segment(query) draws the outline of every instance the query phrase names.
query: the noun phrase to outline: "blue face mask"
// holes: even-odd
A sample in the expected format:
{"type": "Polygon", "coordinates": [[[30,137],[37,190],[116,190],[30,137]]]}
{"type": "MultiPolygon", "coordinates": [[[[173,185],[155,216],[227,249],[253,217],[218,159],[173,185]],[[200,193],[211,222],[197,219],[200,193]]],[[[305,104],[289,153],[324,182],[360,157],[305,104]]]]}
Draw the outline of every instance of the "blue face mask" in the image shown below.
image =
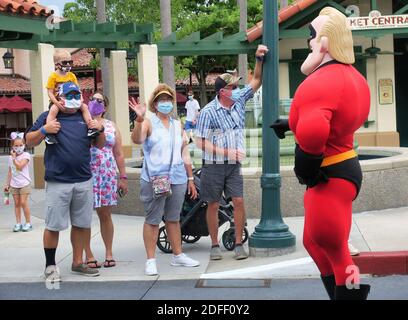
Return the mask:
{"type": "Polygon", "coordinates": [[[158,108],[157,106],[158,112],[168,115],[167,114],[171,113],[173,109],[173,105],[172,102],[167,101],[165,102],[158,102],[158,108]]]}
{"type": "Polygon", "coordinates": [[[230,99],[236,102],[237,101],[239,100],[240,96],[240,90],[241,89],[237,88],[233,90],[232,90],[230,99]]]}
{"type": "Polygon", "coordinates": [[[65,108],[70,109],[80,109],[81,105],[82,105],[81,100],[74,99],[68,100],[65,99],[65,108]]]}

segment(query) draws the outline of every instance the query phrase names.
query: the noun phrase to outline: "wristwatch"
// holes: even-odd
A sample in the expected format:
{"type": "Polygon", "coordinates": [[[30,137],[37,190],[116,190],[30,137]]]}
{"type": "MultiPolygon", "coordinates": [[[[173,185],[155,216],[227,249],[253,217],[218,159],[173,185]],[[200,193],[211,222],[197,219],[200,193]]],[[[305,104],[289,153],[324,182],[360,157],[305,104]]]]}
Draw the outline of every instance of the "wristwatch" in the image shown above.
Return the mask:
{"type": "Polygon", "coordinates": [[[261,56],[256,56],[256,60],[262,62],[263,62],[263,57],[261,56]]]}
{"type": "Polygon", "coordinates": [[[194,177],[188,177],[189,182],[190,181],[194,181],[194,177]]]}

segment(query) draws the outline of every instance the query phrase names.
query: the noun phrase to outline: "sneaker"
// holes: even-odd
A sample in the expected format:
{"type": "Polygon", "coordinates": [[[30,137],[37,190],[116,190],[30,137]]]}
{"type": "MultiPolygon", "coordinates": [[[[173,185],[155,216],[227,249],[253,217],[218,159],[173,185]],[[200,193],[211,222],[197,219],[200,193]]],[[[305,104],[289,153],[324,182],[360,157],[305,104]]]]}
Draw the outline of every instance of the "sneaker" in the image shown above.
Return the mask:
{"type": "Polygon", "coordinates": [[[158,275],[157,267],[156,264],[156,260],[154,259],[149,259],[146,261],[145,268],[145,275],[152,276],[158,275]]]}
{"type": "Polygon", "coordinates": [[[234,249],[234,259],[237,260],[242,260],[248,258],[248,254],[246,252],[244,248],[241,243],[241,245],[236,245],[234,249]]]}
{"type": "Polygon", "coordinates": [[[89,267],[87,264],[83,263],[79,265],[74,267],[73,265],[71,269],[71,270],[73,274],[81,275],[91,277],[99,276],[100,274],[98,270],[96,269],[89,268],[89,267]]]}
{"type": "Polygon", "coordinates": [[[45,268],[44,274],[45,280],[48,282],[54,283],[55,282],[61,282],[60,272],[58,267],[55,265],[51,265],[45,268]]]}
{"type": "Polygon", "coordinates": [[[13,229],[13,232],[18,232],[22,231],[22,225],[18,223],[17,225],[16,223],[13,229]]]}
{"type": "Polygon", "coordinates": [[[58,144],[58,139],[57,141],[56,135],[52,134],[47,134],[45,137],[45,142],[50,145],[54,144],[58,144]]]}
{"type": "Polygon", "coordinates": [[[181,254],[177,256],[173,255],[171,263],[172,266],[177,266],[192,267],[196,267],[200,265],[201,264],[197,261],[187,256],[186,254],[182,253],[181,254]]]}
{"type": "Polygon", "coordinates": [[[351,256],[356,256],[360,254],[360,251],[351,244],[351,242],[348,242],[348,248],[351,256]]]}
{"type": "Polygon", "coordinates": [[[26,223],[22,229],[23,232],[27,232],[31,231],[33,227],[32,226],[30,223],[26,223]]]}
{"type": "Polygon", "coordinates": [[[222,254],[221,250],[219,246],[213,246],[212,248],[211,246],[210,255],[210,260],[221,260],[222,258],[222,254]]]}
{"type": "Polygon", "coordinates": [[[100,134],[98,130],[96,129],[88,129],[87,135],[88,137],[93,139],[95,138],[100,134]]]}

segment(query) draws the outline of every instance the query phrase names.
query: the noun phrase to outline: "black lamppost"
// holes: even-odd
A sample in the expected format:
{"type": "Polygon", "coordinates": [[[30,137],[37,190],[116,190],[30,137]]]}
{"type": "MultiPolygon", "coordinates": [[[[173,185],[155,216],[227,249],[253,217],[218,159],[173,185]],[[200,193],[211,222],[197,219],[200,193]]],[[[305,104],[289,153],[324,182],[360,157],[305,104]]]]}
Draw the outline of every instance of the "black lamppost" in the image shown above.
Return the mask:
{"type": "Polygon", "coordinates": [[[136,53],[131,49],[129,50],[127,50],[127,54],[126,58],[128,70],[131,69],[133,69],[135,66],[136,57],[137,57],[136,53]]]}
{"type": "Polygon", "coordinates": [[[262,130],[263,146],[263,171],[261,179],[262,195],[262,210],[260,223],[255,227],[255,231],[249,238],[249,243],[250,251],[255,254],[272,256],[286,254],[295,251],[296,240],[295,236],[289,231],[289,227],[283,222],[280,209],[280,189],[281,185],[279,149],[279,139],[270,131],[269,124],[279,117],[279,112],[277,107],[279,104],[279,36],[278,13],[278,2],[275,0],[263,0],[263,13],[264,17],[263,22],[263,44],[267,46],[270,50],[265,59],[263,70],[263,88],[268,88],[263,90],[263,126],[262,130]]]}
{"type": "Polygon", "coordinates": [[[94,92],[98,91],[97,90],[97,85],[96,68],[96,63],[95,58],[96,60],[96,55],[98,51],[96,48],[88,48],[87,51],[88,53],[92,54],[94,60],[93,69],[94,87],[94,92]]]}
{"type": "Polygon", "coordinates": [[[14,57],[10,49],[7,49],[7,52],[2,56],[5,68],[6,69],[13,69],[14,63],[14,57]]]}

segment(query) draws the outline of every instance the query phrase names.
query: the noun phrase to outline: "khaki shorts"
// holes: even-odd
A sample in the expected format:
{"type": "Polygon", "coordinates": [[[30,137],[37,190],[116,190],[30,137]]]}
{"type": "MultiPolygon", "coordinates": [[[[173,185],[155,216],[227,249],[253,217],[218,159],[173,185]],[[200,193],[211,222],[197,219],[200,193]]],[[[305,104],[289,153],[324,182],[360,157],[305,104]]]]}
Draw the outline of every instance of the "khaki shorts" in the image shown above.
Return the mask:
{"type": "Polygon", "coordinates": [[[72,226],[85,229],[90,229],[91,227],[93,208],[93,182],[91,178],[90,180],[78,183],[70,183],[48,182],[46,184],[46,220],[45,218],[46,229],[52,231],[61,231],[67,229],[70,221],[72,226]]]}
{"type": "Polygon", "coordinates": [[[145,223],[152,225],[159,225],[163,217],[165,221],[176,222],[180,221],[180,214],[182,209],[185,196],[187,189],[187,184],[176,185],[172,184],[171,186],[172,194],[170,197],[162,197],[155,199],[153,196],[153,191],[152,184],[143,180],[141,180],[140,198],[144,205],[145,211],[145,223]]]}
{"type": "Polygon", "coordinates": [[[31,189],[30,185],[28,185],[22,188],[15,188],[10,186],[10,193],[13,195],[20,195],[29,194],[31,193],[31,189]]]}

